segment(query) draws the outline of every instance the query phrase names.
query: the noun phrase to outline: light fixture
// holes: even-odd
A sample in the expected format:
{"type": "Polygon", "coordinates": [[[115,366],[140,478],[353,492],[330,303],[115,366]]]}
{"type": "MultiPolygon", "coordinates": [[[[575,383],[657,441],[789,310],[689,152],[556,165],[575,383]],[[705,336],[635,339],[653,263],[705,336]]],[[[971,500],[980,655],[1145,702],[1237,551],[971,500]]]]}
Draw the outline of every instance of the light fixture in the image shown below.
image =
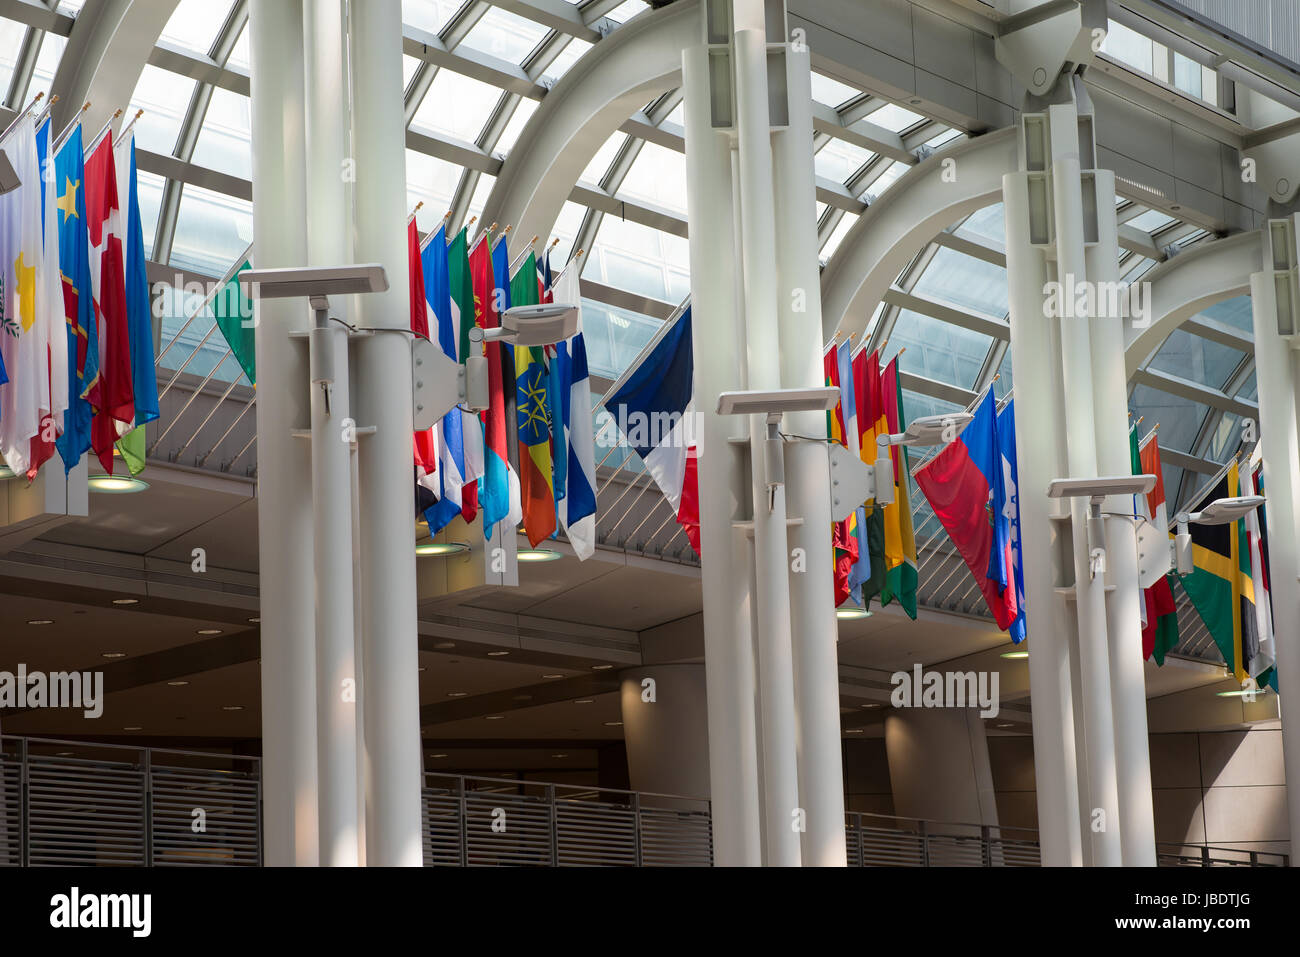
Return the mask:
{"type": "Polygon", "coordinates": [[[117,659],[127,657],[126,653],[118,652],[111,652],[107,653],[102,653],[101,657],[108,659],[117,659]]]}
{"type": "Polygon", "coordinates": [[[187,686],[190,682],[187,680],[176,680],[172,681],[168,681],[167,684],[168,686],[177,687],[187,686]]]}
{"type": "Polygon", "coordinates": [[[519,549],[516,557],[518,562],[530,562],[534,563],[555,561],[563,557],[562,553],[550,549],[538,548],[519,549]]]}
{"type": "Polygon", "coordinates": [[[112,600],[112,604],[121,606],[132,605],[139,603],[139,600],[134,598],[120,598],[112,600]]]}
{"type": "Polygon", "coordinates": [[[895,471],[890,446],[916,447],[945,445],[953,441],[973,419],[973,414],[966,412],[952,412],[919,417],[911,421],[902,433],[892,434],[881,434],[876,437],[877,448],[875,464],[871,467],[872,475],[873,497],[877,505],[886,506],[894,504],[895,485],[892,479],[895,471]],[[877,481],[876,476],[888,476],[888,481],[877,481]]]}
{"type": "Polygon", "coordinates": [[[243,706],[239,705],[227,705],[223,706],[221,710],[231,712],[240,711],[244,710],[243,706]]]}
{"type": "Polygon", "coordinates": [[[464,543],[447,541],[449,542],[428,542],[420,543],[415,546],[416,555],[422,557],[442,557],[469,551],[469,545],[464,543]]]}
{"type": "Polygon", "coordinates": [[[543,674],[541,677],[544,679],[558,679],[565,677],[561,674],[543,674]]]}
{"type": "Polygon", "coordinates": [[[455,642],[451,641],[443,641],[435,644],[434,647],[437,650],[445,650],[455,648],[455,642]]]}
{"type": "Polygon", "coordinates": [[[60,757],[65,757],[72,756],[75,752],[58,752],[54,755],[60,757]]]}
{"type": "Polygon", "coordinates": [[[1216,692],[1216,696],[1223,697],[1249,697],[1263,695],[1267,693],[1267,687],[1263,688],[1256,687],[1252,689],[1244,689],[1216,692]]]}
{"type": "Polygon", "coordinates": [[[426,670],[425,666],[419,666],[417,670],[419,672],[423,672],[426,670]]]}
{"type": "Polygon", "coordinates": [[[504,719],[505,715],[489,715],[484,717],[487,720],[500,720],[504,719]]]}
{"type": "Polygon", "coordinates": [[[563,759],[568,757],[568,755],[564,753],[551,754],[551,757],[555,759],[563,759]]]}
{"type": "Polygon", "coordinates": [[[53,624],[55,620],[49,619],[35,619],[26,621],[28,625],[39,626],[53,624]]]}
{"type": "Polygon", "coordinates": [[[200,629],[196,631],[196,634],[206,636],[219,635],[223,633],[221,629],[210,629],[200,629]]]}
{"type": "Polygon", "coordinates": [[[1025,651],[1011,651],[1000,654],[1000,657],[1004,659],[1015,660],[1026,659],[1029,657],[1029,653],[1026,649],[1025,651]]]}
{"type": "Polygon", "coordinates": [[[795,412],[810,411],[832,411],[840,399],[839,388],[832,386],[823,387],[737,391],[722,392],[718,397],[717,410],[718,415],[765,415],[769,417],[795,412]]]}
{"type": "Polygon", "coordinates": [[[116,476],[105,474],[96,474],[88,477],[87,486],[90,491],[113,494],[125,494],[138,492],[149,488],[149,484],[137,478],[126,476],[116,476]]]}
{"type": "Polygon", "coordinates": [[[611,664],[599,664],[597,665],[593,665],[591,670],[598,671],[610,670],[615,666],[611,664]]]}
{"type": "Polygon", "coordinates": [[[594,702],[594,699],[575,699],[574,704],[589,704],[594,702]]]}
{"type": "Polygon", "coordinates": [[[1106,545],[1105,525],[1101,509],[1103,503],[1108,495],[1133,496],[1149,492],[1155,486],[1156,476],[1152,474],[1101,476],[1093,478],[1060,478],[1050,482],[1047,490],[1048,498],[1085,498],[1090,501],[1086,527],[1090,580],[1106,572],[1106,545]]]}
{"type": "Polygon", "coordinates": [[[617,727],[622,726],[623,722],[621,721],[607,721],[603,722],[604,726],[609,727],[617,727]]]}
{"type": "Polygon", "coordinates": [[[1001,729],[1006,729],[1011,728],[1014,726],[1010,723],[1000,723],[994,727],[1001,729]]]}
{"type": "Polygon", "coordinates": [[[448,692],[446,696],[454,698],[465,697],[469,693],[461,691],[455,691],[453,692],[448,692]]]}
{"type": "Polygon", "coordinates": [[[866,704],[861,705],[862,708],[867,709],[873,709],[881,707],[880,703],[876,702],[864,703],[866,704]]]}
{"type": "Polygon", "coordinates": [[[854,728],[850,729],[846,729],[845,734],[860,734],[864,733],[864,730],[859,728],[854,728]]]}
{"type": "Polygon", "coordinates": [[[836,608],[836,617],[840,620],[858,620],[867,618],[872,616],[872,612],[866,609],[849,606],[836,608]]]}
{"type": "Polygon", "coordinates": [[[333,295],[341,296],[386,291],[389,285],[383,265],[371,263],[320,267],[297,267],[277,269],[249,269],[239,275],[240,284],[248,287],[251,298],[327,297],[333,295]]]}
{"type": "Polygon", "coordinates": [[[1188,524],[1216,525],[1227,524],[1242,518],[1266,502],[1264,496],[1245,496],[1215,499],[1198,512],[1182,512],[1176,516],[1176,534],[1174,540],[1175,564],[1179,575],[1191,575],[1195,569],[1192,538],[1188,524]]]}
{"type": "Polygon", "coordinates": [[[142,730],[142,726],[124,726],[122,730],[130,732],[138,731],[142,730]]]}
{"type": "Polygon", "coordinates": [[[8,466],[0,465],[0,481],[10,479],[15,477],[15,474],[8,466]]]}
{"type": "Polygon", "coordinates": [[[502,657],[510,655],[510,650],[495,650],[493,651],[487,652],[487,656],[492,657],[502,657]]]}
{"type": "Polygon", "coordinates": [[[261,620],[260,617],[251,617],[246,620],[250,623],[260,623],[261,620]]]}
{"type": "Polygon", "coordinates": [[[449,756],[445,753],[438,753],[436,754],[431,754],[429,758],[436,759],[441,759],[449,756]]]}

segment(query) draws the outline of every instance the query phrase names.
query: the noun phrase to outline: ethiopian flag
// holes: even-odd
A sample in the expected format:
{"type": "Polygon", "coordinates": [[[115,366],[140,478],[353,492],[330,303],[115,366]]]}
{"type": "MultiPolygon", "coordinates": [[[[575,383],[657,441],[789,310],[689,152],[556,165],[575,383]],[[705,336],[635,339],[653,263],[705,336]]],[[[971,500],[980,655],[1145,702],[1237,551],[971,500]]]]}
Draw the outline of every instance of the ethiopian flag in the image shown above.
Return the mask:
{"type": "MultiPolygon", "coordinates": [[[[1240,683],[1250,675],[1246,664],[1258,657],[1260,644],[1255,605],[1254,584],[1246,522],[1240,520],[1220,525],[1190,524],[1193,547],[1194,572],[1181,578],[1182,583],[1197,612],[1205,623],[1224,660],[1240,683]]],[[[1241,495],[1238,466],[1234,459],[1227,472],[1203,498],[1205,502],[1241,495]]],[[[1271,681],[1271,668],[1255,678],[1262,688],[1271,681]]]]}
{"type": "MultiPolygon", "coordinates": [[[[534,547],[555,532],[556,524],[550,420],[548,397],[549,371],[545,348],[516,346],[514,350],[516,406],[522,520],[530,545],[534,547]]],[[[531,252],[510,282],[511,305],[534,305],[540,302],[535,255],[531,252]]]]}
{"type": "MultiPolygon", "coordinates": [[[[876,436],[888,432],[888,423],[881,400],[881,380],[878,352],[866,353],[864,348],[852,361],[851,370],[853,377],[858,426],[861,431],[859,443],[861,457],[866,463],[874,466],[876,451],[876,436]]],[[[871,597],[882,596],[886,585],[886,542],[884,509],[875,506],[873,500],[865,504],[858,535],[860,546],[865,542],[867,569],[862,582],[861,593],[863,607],[868,607],[871,597]]]]}
{"type": "MultiPolygon", "coordinates": [[[[910,468],[906,446],[891,446],[891,453],[894,469],[894,503],[884,507],[883,519],[885,538],[885,584],[881,591],[882,606],[896,597],[910,618],[916,620],[917,558],[909,491],[910,468]]],[[[903,432],[906,426],[903,415],[901,385],[895,356],[880,377],[880,400],[889,433],[903,432]]]]}

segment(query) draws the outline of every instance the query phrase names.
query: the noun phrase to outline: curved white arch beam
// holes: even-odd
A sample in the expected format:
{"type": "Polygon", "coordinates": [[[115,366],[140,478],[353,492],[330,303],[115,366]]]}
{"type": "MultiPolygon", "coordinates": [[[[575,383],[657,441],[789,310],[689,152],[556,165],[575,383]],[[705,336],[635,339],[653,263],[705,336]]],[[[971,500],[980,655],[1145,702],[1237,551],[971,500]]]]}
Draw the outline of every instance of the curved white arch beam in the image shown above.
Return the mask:
{"type": "Polygon", "coordinates": [[[61,98],[54,108],[56,126],[61,127],[73,118],[87,100],[92,103],[83,119],[86,136],[93,136],[118,108],[125,109],[163,29],[178,5],[179,0],[93,0],[86,4],[76,19],[51,85],[51,92],[61,98]]]}
{"type": "Polygon", "coordinates": [[[950,146],[913,167],[868,208],[849,231],[822,274],[821,285],[824,332],[828,340],[836,330],[860,336],[865,329],[877,304],[905,266],[926,243],[960,218],[1001,200],[1003,175],[1018,168],[1018,131],[1012,126],[950,146]]]}
{"type": "Polygon", "coordinates": [[[1126,371],[1130,378],[1162,345],[1171,333],[1186,320],[1217,302],[1250,293],[1250,275],[1263,269],[1262,232],[1254,230],[1211,242],[1183,253],[1152,268],[1140,281],[1148,283],[1151,324],[1145,328],[1134,328],[1126,320],[1125,337],[1126,371]]]}
{"type": "Polygon", "coordinates": [[[544,98],[507,157],[489,195],[481,219],[485,223],[515,224],[511,234],[517,249],[533,235],[546,239],[576,182],[601,146],[625,121],[655,97],[681,84],[682,49],[702,42],[701,5],[683,1],[635,19],[601,41],[576,62],[544,98]]]}

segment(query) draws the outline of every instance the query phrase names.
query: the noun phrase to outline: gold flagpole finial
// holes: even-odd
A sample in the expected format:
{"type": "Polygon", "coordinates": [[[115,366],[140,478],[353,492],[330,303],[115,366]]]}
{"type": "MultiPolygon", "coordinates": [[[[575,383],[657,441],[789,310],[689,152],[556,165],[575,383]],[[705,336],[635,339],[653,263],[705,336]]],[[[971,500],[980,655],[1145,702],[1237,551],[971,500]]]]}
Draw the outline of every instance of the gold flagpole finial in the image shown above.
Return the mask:
{"type": "Polygon", "coordinates": [[[449,209],[444,215],[445,216],[441,219],[445,222],[450,219],[453,214],[453,210],[449,209]]]}
{"type": "Polygon", "coordinates": [[[577,252],[574,257],[575,259],[580,257],[584,255],[585,249],[580,248],[577,252]]]}
{"type": "Polygon", "coordinates": [[[494,221],[488,228],[488,232],[496,232],[498,225],[498,223],[494,221]]]}
{"type": "Polygon", "coordinates": [[[548,249],[552,249],[560,243],[560,239],[557,237],[552,240],[548,249]]]}
{"type": "Polygon", "coordinates": [[[466,224],[466,228],[473,225],[477,221],[478,217],[473,215],[466,224]]]}

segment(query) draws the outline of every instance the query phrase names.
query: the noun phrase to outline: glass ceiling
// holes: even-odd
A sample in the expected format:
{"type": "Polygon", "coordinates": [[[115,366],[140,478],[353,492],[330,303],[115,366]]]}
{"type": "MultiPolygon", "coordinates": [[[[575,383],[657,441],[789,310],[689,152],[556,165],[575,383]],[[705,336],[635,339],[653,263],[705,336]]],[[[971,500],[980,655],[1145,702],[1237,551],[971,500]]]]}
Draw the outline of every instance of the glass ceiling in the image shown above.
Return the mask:
{"type": "MultiPolygon", "coordinates": [[[[599,39],[649,8],[643,0],[570,0],[583,20],[563,33],[528,15],[529,3],[511,3],[509,11],[484,0],[402,0],[408,55],[404,55],[405,109],[416,144],[407,149],[407,195],[422,230],[434,228],[449,209],[452,230],[480,213],[502,162],[550,87],[599,39]],[[436,65],[414,54],[433,36],[451,52],[436,65]],[[505,91],[522,77],[534,84],[528,96],[505,91]]],[[[247,14],[244,0],[181,0],[158,42],[170,55],[157,62],[206,67],[216,84],[197,81],[160,65],[146,65],[129,107],[146,110],[137,127],[146,253],[157,262],[206,277],[222,276],[240,260],[252,236],[247,14]]],[[[553,262],[563,263],[581,248],[585,318],[592,373],[609,381],[622,372],[689,290],[681,92],[675,90],[645,105],[637,120],[655,127],[670,146],[619,130],[599,149],[555,224],[553,262]]],[[[1011,390],[1002,207],[996,204],[950,226],[906,267],[868,325],[869,341],[906,372],[904,401],[907,417],[961,409],[992,382],[1000,399],[1011,390]]],[[[1237,450],[1238,425],[1256,403],[1248,298],[1214,306],[1173,335],[1130,383],[1129,407],[1145,430],[1159,423],[1167,491],[1182,504],[1237,450]]],[[[965,133],[822,73],[814,73],[812,91],[820,122],[815,139],[820,257],[832,258],[857,217],[915,163],[965,133]],[[896,135],[912,162],[858,145],[896,135]],[[837,126],[855,131],[852,140],[823,131],[837,126]]],[[[50,32],[0,16],[0,87],[11,110],[49,87],[80,3],[64,0],[50,32]]],[[[1212,107],[1231,83],[1113,21],[1103,57],[1212,107]]],[[[1213,237],[1198,227],[1123,199],[1116,208],[1121,230],[1120,275],[1133,282],[1161,260],[1213,237]]],[[[233,359],[218,363],[225,346],[201,342],[211,318],[193,323],[163,363],[175,367],[194,355],[187,370],[230,384],[240,373],[233,359]]],[[[175,335],[197,298],[178,290],[165,296],[164,343],[175,335]]],[[[979,614],[980,597],[963,583],[933,603],[979,614]]],[[[922,496],[914,490],[919,530],[933,525],[922,496]]]]}

